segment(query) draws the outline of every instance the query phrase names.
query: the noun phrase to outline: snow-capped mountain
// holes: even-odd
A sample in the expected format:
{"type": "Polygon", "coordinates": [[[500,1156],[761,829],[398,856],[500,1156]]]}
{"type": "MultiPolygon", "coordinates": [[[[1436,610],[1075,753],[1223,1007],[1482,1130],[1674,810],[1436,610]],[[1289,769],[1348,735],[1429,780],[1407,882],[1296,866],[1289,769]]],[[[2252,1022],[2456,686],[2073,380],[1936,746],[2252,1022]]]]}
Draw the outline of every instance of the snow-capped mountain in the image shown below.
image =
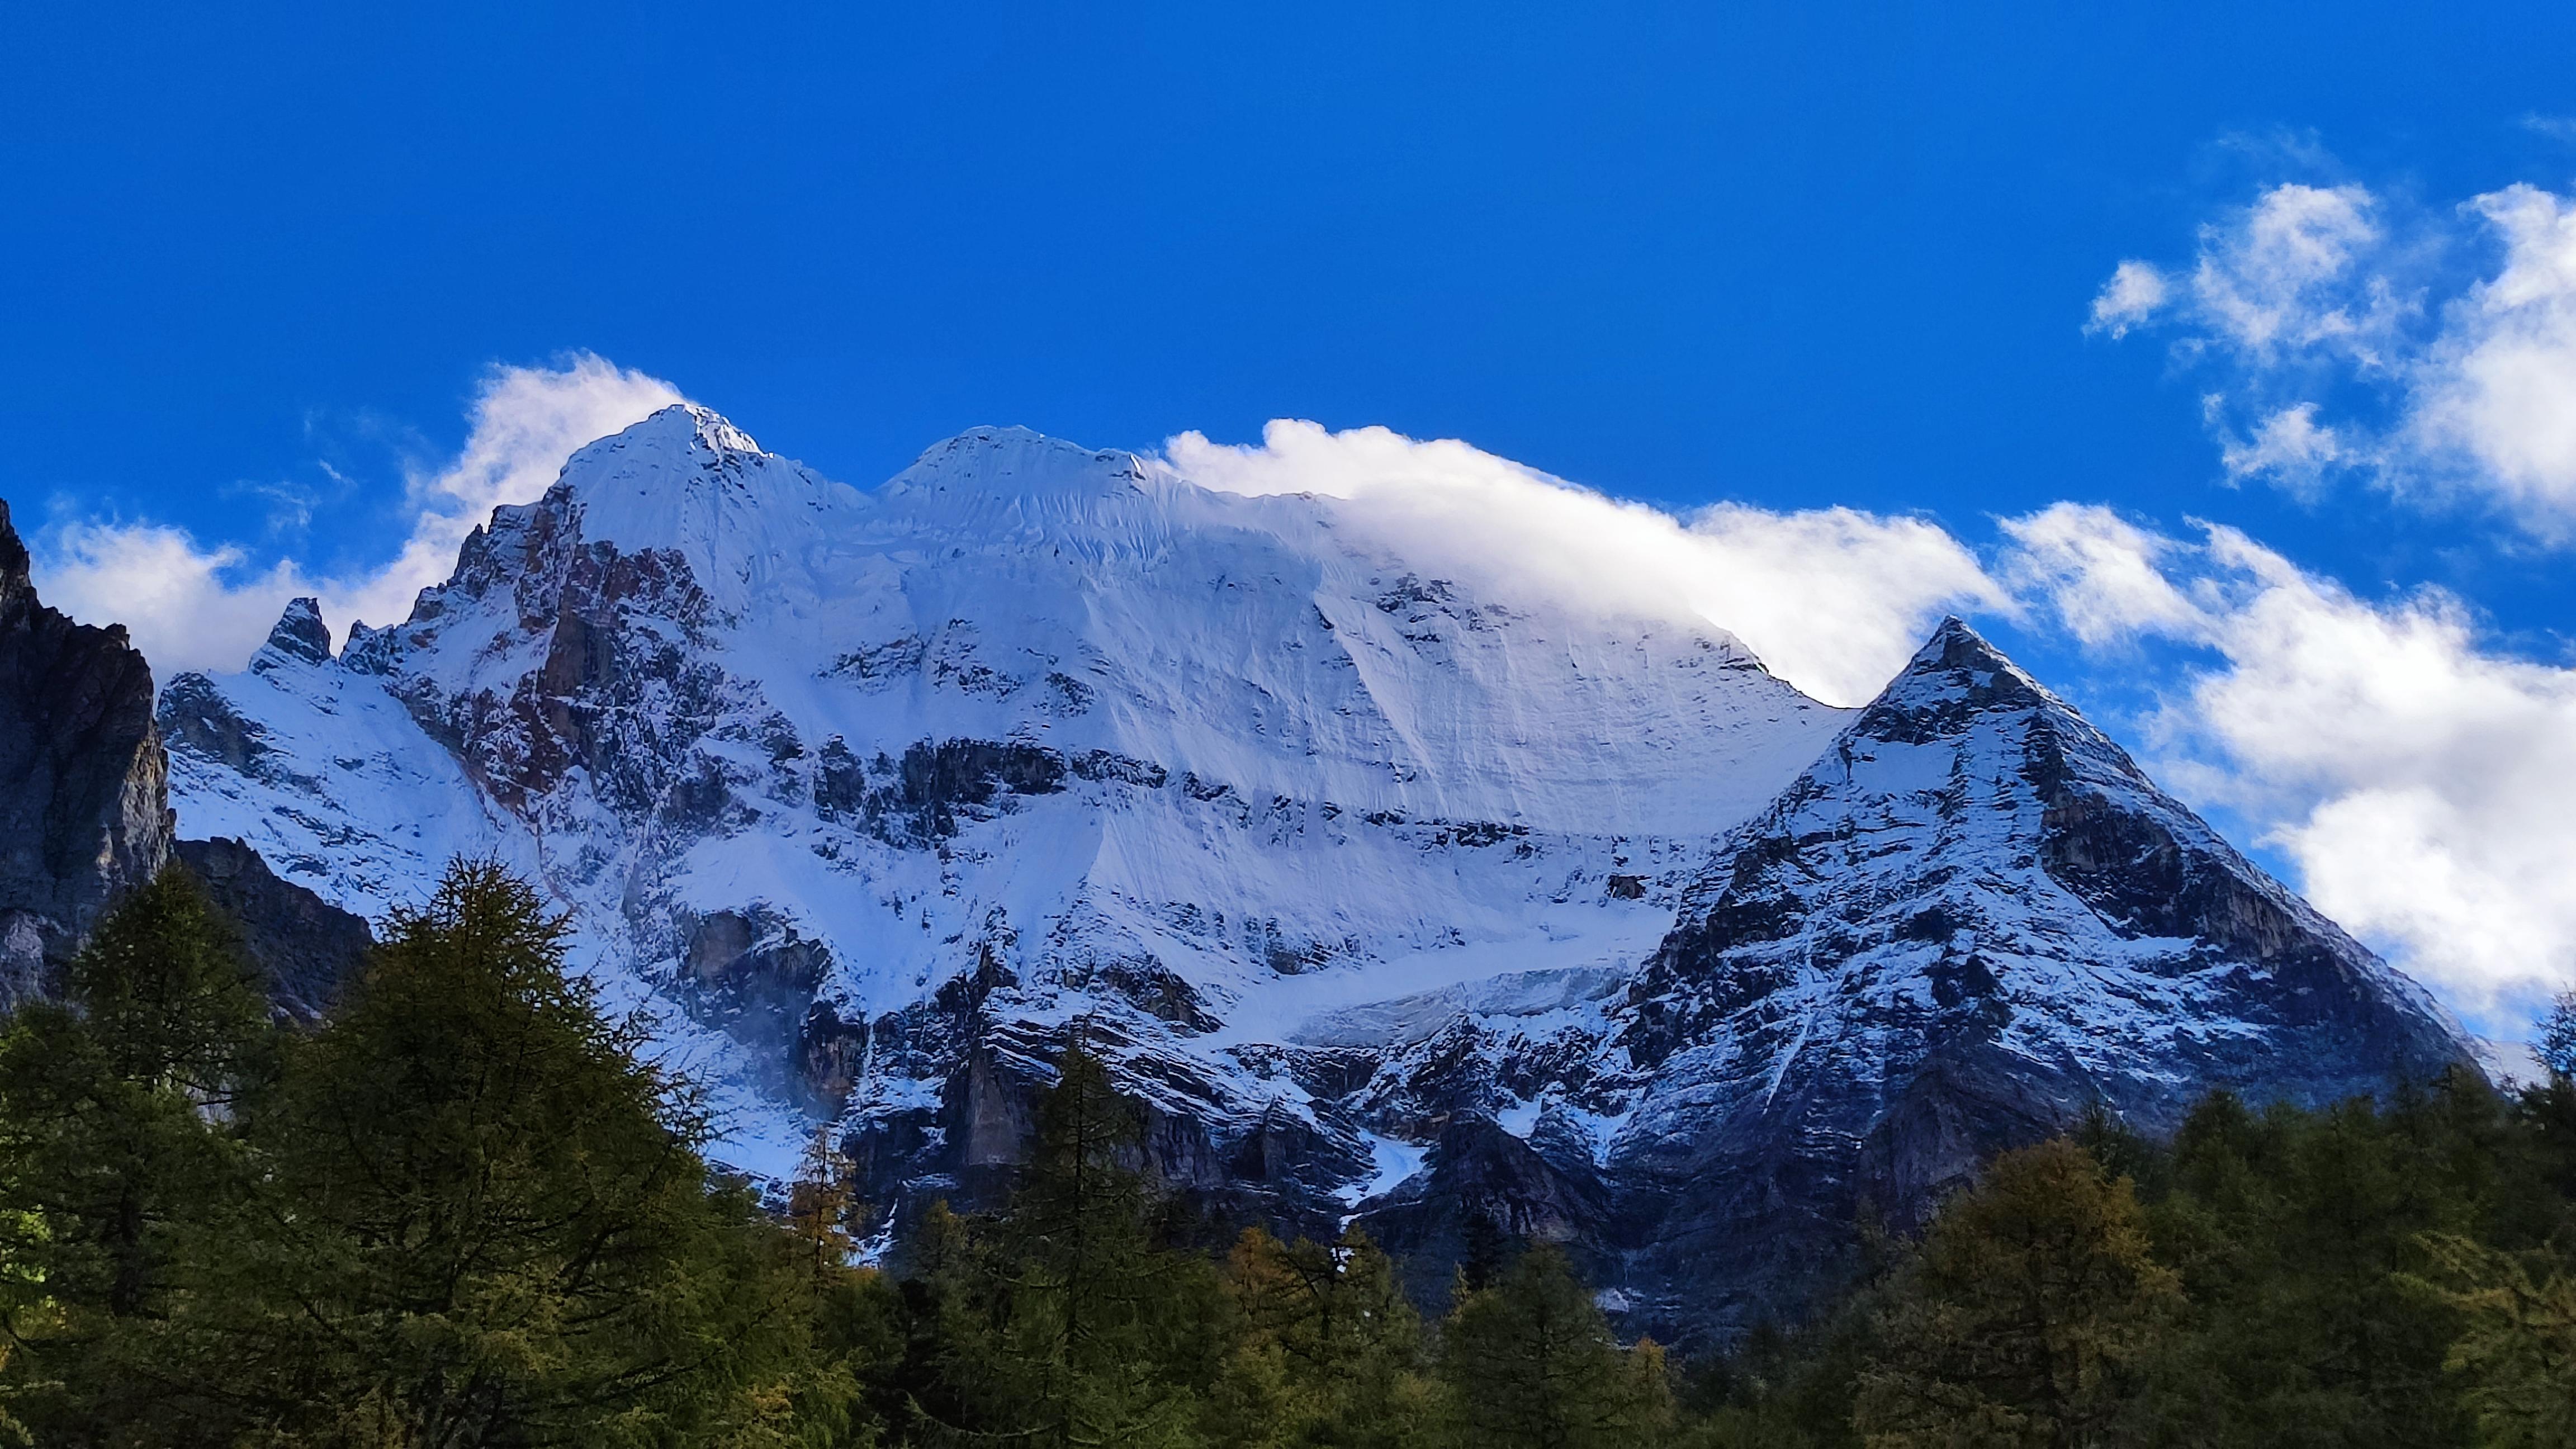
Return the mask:
{"type": "Polygon", "coordinates": [[[292,610],[243,674],[174,680],[160,709],[183,828],[247,839],[286,877],[367,915],[418,897],[452,854],[492,854],[537,876],[575,916],[583,962],[733,1089],[738,1161],[777,1172],[817,1116],[839,1118],[881,1204],[968,1192],[1017,1155],[1046,1062],[1078,1031],[1147,1102],[1159,1165],[1198,1190],[1318,1230],[1356,1213],[1429,1263],[1478,1215],[1580,1242],[1649,1321],[1681,1321],[1686,1298],[1739,1300],[1762,1265],[1727,1235],[1887,1190],[1930,1192],[1996,1142],[2041,1130],[2095,1100],[2156,1115],[2216,1081],[2316,1096],[2457,1059],[2456,1032],[2426,999],[2224,846],[2063,705],[1954,625],[1866,712],[1828,709],[1775,678],[1724,631],[1675,619],[1599,616],[1489,580],[1431,577],[1333,499],[1211,492],[1160,462],[998,429],[963,434],[868,493],[769,455],[713,414],[678,406],[577,453],[541,502],[500,510],[402,624],[357,632],[335,657],[310,605],[292,610]]]}
{"type": "Polygon", "coordinates": [[[874,1151],[926,1168],[1005,1159],[1017,1147],[1007,1125],[942,1105],[969,1044],[949,1004],[971,994],[1006,1075],[1036,1073],[1078,1014],[1182,1122],[1234,1125],[1287,1111],[1312,1134],[1319,1186],[1369,1178],[1373,1149],[1355,1119],[1315,1107],[1278,1045],[1323,1012],[1539,968],[1622,971],[1653,947],[1713,833],[1753,812],[1809,760],[1844,719],[1774,678],[1725,633],[1652,620],[1599,621],[1418,576],[1353,535],[1328,499],[1217,494],[1150,462],[1001,429],[962,435],[867,494],[767,454],[712,414],[676,407],[579,453],[543,501],[501,511],[402,625],[359,632],[335,659],[301,605],[241,675],[175,680],[162,708],[186,828],[248,838],[286,875],[369,914],[413,898],[451,855],[492,852],[541,876],[579,918],[587,958],[683,1023],[798,1136],[794,1112],[849,1109],[874,1151]]]}
{"type": "Polygon", "coordinates": [[[2149,1132],[2171,1129],[2196,1098],[2215,1087],[2318,1103],[2427,1079],[2469,1059],[2460,1029],[2430,997],[2250,863],[2144,776],[2119,747],[1954,618],[1779,799],[1732,834],[1718,864],[1689,892],[1680,923],[1628,983],[1616,1043],[1637,1095],[1606,1165],[1625,1202],[1620,1249],[1640,1299],[1696,1276],[1792,1286],[1841,1239],[1864,1204],[1898,1225],[1917,1220],[1999,1143],[2039,1138],[2098,1106],[2149,1132]]]}

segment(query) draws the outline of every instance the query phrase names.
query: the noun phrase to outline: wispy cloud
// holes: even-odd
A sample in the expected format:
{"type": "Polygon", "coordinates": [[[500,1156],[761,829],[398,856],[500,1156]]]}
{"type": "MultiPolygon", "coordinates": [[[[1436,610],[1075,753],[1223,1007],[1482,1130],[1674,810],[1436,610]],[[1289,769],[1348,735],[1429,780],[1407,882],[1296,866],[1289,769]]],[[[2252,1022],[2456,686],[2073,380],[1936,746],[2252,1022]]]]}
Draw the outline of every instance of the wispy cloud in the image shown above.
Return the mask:
{"type": "Polygon", "coordinates": [[[1412,563],[1500,591],[1537,591],[1582,608],[1716,624],[1740,637],[1778,674],[1818,697],[1836,703],[1865,702],[1903,662],[1945,609],[2011,611],[2014,603],[1968,549],[1935,522],[1835,508],[1782,513],[1729,504],[1681,517],[1641,504],[1621,501],[1453,440],[1419,441],[1379,427],[1333,432],[1309,421],[1270,422],[1259,446],[1217,444],[1192,431],[1168,440],[1166,457],[1184,476],[1207,487],[1248,494],[1306,492],[1345,500],[1352,524],[1412,563]]]}
{"type": "Polygon", "coordinates": [[[2422,503],[2473,501],[2500,509],[2528,533],[2552,544],[2576,541],[2576,201],[2524,184],[2481,195],[2449,213],[2395,220],[2396,207],[2361,186],[2285,183],[2202,226],[2192,263],[2171,272],[2136,258],[2120,262],[2092,304],[2085,330],[2116,336],[2153,326],[2171,333],[2180,359],[2215,378],[2204,407],[2227,474],[2316,498],[2338,476],[2355,474],[2422,503]],[[2470,254],[2488,259],[2465,270],[2445,260],[2470,254]]]}
{"type": "Polygon", "coordinates": [[[160,679],[187,668],[237,668],[266,636],[288,599],[318,592],[321,586],[290,559],[254,569],[241,549],[230,545],[204,547],[182,530],[156,524],[74,521],[44,530],[31,539],[36,586],[46,602],[87,623],[123,622],[160,679]]]}
{"type": "Polygon", "coordinates": [[[393,562],[361,578],[340,583],[325,597],[325,612],[337,629],[353,620],[384,624],[406,618],[416,593],[447,578],[464,537],[500,505],[533,501],[551,484],[572,452],[590,442],[618,431],[683,398],[672,384],[584,353],[560,367],[498,367],[489,374],[472,407],[470,433],[462,453],[446,466],[412,475],[406,485],[415,513],[409,538],[393,562]]]}
{"type": "Polygon", "coordinates": [[[2087,332],[2106,332],[2115,339],[2153,318],[2173,300],[2174,283],[2154,265],[2138,260],[2124,260],[2116,265],[2113,275],[2092,303],[2087,332]]]}
{"type": "MultiPolygon", "coordinates": [[[[237,669],[263,640],[289,598],[318,595],[336,634],[354,622],[391,623],[406,617],[416,592],[446,578],[465,535],[500,505],[539,497],[574,450],[682,399],[671,384],[582,353],[554,367],[496,367],[485,377],[472,406],[468,441],[456,459],[406,476],[407,535],[396,557],[372,570],[322,576],[292,557],[257,568],[237,544],[204,544],[180,530],[155,523],[75,520],[40,532],[33,540],[38,586],[49,602],[82,619],[123,622],[162,677],[192,668],[237,669]]],[[[252,490],[281,507],[310,506],[309,495],[260,487],[252,490]]]]}

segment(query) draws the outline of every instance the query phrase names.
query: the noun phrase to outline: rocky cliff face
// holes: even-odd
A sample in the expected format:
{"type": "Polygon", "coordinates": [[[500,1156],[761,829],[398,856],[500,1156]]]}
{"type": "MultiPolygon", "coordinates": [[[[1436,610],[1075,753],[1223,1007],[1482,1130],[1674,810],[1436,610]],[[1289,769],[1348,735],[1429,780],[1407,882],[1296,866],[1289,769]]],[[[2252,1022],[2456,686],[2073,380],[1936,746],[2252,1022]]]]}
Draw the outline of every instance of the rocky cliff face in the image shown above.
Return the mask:
{"type": "Polygon", "coordinates": [[[29,579],[29,557],[0,502],[0,1012],[27,995],[38,993],[115,892],[156,872],[168,857],[172,832],[164,755],[155,730],[153,676],[120,626],[83,626],[41,603],[29,579]]]}
{"type": "Polygon", "coordinates": [[[1642,1328],[1715,1334],[1797,1294],[1863,1205],[1913,1215],[1990,1149],[2048,1131],[2096,1103],[2158,1126],[2210,1085],[2316,1100],[2463,1059],[2441,1010],[2225,845],[2064,704],[1954,623],[1864,712],[1824,708],[1770,675],[1734,638],[1694,618],[1609,617],[1491,579],[1435,577],[1330,499],[1217,494],[1154,461],[996,429],[962,435],[866,494],[816,477],[705,412],[678,407],[578,453],[543,501],[499,512],[407,619],[330,653],[317,621],[293,610],[244,673],[174,680],[161,709],[184,824],[251,844],[287,879],[362,915],[419,898],[452,854],[495,855],[545,884],[576,922],[576,958],[622,1002],[655,1006],[679,1048],[727,1084],[738,1166],[783,1173],[817,1119],[837,1120],[877,1202],[898,1210],[994,1187],[1021,1152],[1050,1061],[1079,1034],[1145,1104],[1155,1165],[1212,1204],[1318,1234],[1356,1218],[1408,1253],[1431,1288],[1468,1242],[1499,1232],[1571,1243],[1642,1328]]]}
{"type": "Polygon", "coordinates": [[[278,877],[256,851],[237,839],[174,841],[174,854],[200,882],[214,902],[239,925],[244,946],[264,975],[267,995],[277,1011],[288,1018],[311,1021],[322,1017],[356,976],[374,937],[365,919],[336,908],[311,891],[278,877]]]}

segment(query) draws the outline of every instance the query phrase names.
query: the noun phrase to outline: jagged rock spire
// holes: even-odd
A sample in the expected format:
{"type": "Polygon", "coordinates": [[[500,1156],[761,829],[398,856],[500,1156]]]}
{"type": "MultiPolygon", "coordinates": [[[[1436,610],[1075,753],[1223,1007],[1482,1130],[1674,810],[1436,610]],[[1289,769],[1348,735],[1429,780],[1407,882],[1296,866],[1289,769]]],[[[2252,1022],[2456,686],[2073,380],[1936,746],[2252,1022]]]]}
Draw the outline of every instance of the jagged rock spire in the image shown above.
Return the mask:
{"type": "Polygon", "coordinates": [[[321,616],[317,598],[299,597],[289,602],[266,640],[265,648],[292,659],[315,663],[327,662],[332,656],[330,631],[321,616]]]}

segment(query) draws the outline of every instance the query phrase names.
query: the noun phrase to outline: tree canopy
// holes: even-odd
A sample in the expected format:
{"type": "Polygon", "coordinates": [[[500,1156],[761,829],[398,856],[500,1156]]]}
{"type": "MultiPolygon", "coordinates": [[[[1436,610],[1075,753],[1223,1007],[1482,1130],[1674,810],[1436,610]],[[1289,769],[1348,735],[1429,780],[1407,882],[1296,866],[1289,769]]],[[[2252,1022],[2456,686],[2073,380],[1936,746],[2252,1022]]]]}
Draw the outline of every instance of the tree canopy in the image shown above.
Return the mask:
{"type": "Polygon", "coordinates": [[[1079,1034],[1064,1047],[1008,1201],[986,1212],[936,1205],[892,1225],[862,1200],[836,1130],[820,1126],[796,1182],[757,1185],[714,1169],[697,1091],[652,1059],[650,1023],[612,1013],[567,962],[565,930],[528,885],[489,863],[462,863],[422,908],[394,915],[353,991],[316,1027],[274,1022],[234,927],[176,870],[129,894],[67,969],[60,1001],[29,1003],[0,1029],[0,1441],[49,1446],[1159,1446],[1175,1449],[1704,1449],[1740,1445],[2576,1445],[2576,1085],[2558,1060],[2544,1082],[2508,1096],[2467,1075],[2312,1110],[2211,1097],[2167,1140],[2145,1139],[2098,1112],[2059,1138],[1999,1155],[1916,1234],[1868,1236],[1870,1269],[1840,1298],[1686,1363],[1622,1334],[1563,1251],[1486,1231],[1437,1319],[1406,1299],[1399,1265],[1356,1229],[1319,1242],[1248,1223],[1217,1253],[1153,1173],[1140,1108],[1079,1034]]]}

